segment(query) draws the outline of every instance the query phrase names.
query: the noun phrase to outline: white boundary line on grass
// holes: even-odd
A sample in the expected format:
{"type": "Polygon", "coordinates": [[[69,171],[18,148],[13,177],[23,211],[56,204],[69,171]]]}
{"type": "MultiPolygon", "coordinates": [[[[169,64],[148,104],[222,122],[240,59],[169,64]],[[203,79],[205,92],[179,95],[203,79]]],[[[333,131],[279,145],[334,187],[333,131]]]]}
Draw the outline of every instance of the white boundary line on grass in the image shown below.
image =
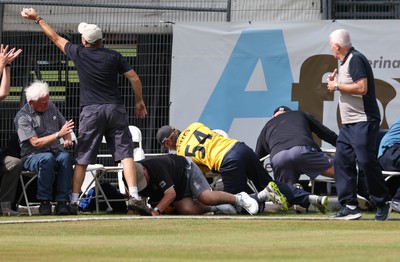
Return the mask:
{"type": "MultiPolygon", "coordinates": [[[[327,217],[286,216],[275,216],[271,217],[265,216],[204,216],[185,216],[181,215],[171,216],[163,215],[165,216],[120,216],[98,217],[92,217],[88,218],[83,217],[46,219],[12,220],[0,221],[0,224],[14,224],[37,223],[44,223],[65,222],[88,221],[115,220],[150,220],[154,219],[171,220],[189,219],[198,220],[327,220],[331,221],[336,219],[331,219],[327,217]]],[[[400,218],[389,218],[389,220],[400,220],[400,218]]],[[[359,220],[372,220],[374,219],[362,218],[359,220]]]]}

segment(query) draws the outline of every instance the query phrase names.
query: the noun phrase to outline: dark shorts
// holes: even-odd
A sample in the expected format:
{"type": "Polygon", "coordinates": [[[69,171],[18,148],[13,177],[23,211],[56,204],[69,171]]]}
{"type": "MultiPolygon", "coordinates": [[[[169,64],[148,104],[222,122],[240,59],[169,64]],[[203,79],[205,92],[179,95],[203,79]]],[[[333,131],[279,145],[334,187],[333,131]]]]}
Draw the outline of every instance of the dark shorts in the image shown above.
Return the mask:
{"type": "Polygon", "coordinates": [[[184,197],[192,197],[192,196],[196,199],[198,199],[199,195],[206,190],[210,190],[211,189],[209,184],[204,176],[204,175],[199,167],[189,159],[187,157],[189,164],[187,167],[186,176],[187,174],[187,183],[185,191],[184,197]]]}
{"type": "Polygon", "coordinates": [[[128,158],[133,157],[133,148],[134,148],[127,118],[127,114],[124,105],[107,104],[91,105],[83,107],[80,116],[79,122],[78,141],[75,152],[77,164],[95,164],[99,148],[102,142],[103,136],[106,138],[107,146],[116,162],[128,158]]]}
{"type": "Polygon", "coordinates": [[[279,182],[283,182],[292,184],[297,182],[301,174],[305,174],[314,179],[319,175],[323,174],[322,173],[333,165],[333,159],[324,153],[312,147],[308,146],[296,146],[286,150],[282,151],[276,154],[271,161],[274,172],[275,180],[279,182]]]}

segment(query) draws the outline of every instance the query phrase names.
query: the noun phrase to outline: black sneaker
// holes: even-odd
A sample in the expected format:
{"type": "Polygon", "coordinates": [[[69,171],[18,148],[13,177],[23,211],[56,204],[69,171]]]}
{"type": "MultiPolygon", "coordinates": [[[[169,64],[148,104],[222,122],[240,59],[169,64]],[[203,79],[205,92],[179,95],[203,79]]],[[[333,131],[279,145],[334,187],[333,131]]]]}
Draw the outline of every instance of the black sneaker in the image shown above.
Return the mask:
{"type": "Polygon", "coordinates": [[[65,202],[58,202],[55,208],[55,214],[58,215],[68,215],[70,214],[67,203],[65,202]]]}
{"type": "Polygon", "coordinates": [[[383,207],[377,207],[377,212],[375,216],[375,220],[378,221],[384,221],[388,219],[390,215],[392,208],[392,207],[388,201],[383,207]]]}
{"type": "Polygon", "coordinates": [[[78,215],[79,211],[79,207],[77,203],[72,203],[68,206],[69,214],[72,215],[78,215]]]}
{"type": "Polygon", "coordinates": [[[362,215],[358,207],[357,207],[354,209],[350,209],[349,207],[345,206],[344,208],[339,211],[335,214],[329,217],[329,218],[333,219],[348,220],[352,220],[359,219],[363,216],[362,215]]]}
{"type": "Polygon", "coordinates": [[[51,215],[52,213],[52,206],[50,202],[51,201],[42,201],[39,207],[39,215],[51,215]]]}

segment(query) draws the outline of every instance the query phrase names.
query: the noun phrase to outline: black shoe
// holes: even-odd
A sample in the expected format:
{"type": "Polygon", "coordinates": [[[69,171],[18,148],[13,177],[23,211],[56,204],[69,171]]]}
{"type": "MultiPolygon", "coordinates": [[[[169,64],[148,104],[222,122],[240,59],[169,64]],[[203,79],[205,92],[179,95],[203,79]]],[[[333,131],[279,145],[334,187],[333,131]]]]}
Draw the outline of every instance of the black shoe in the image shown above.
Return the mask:
{"type": "Polygon", "coordinates": [[[377,207],[377,210],[375,218],[376,221],[384,221],[388,219],[392,209],[392,207],[388,201],[383,207],[377,207]]]}
{"type": "Polygon", "coordinates": [[[79,209],[78,205],[76,204],[78,203],[72,203],[68,206],[69,212],[69,214],[72,215],[78,215],[79,209]]]}
{"type": "Polygon", "coordinates": [[[55,208],[55,214],[58,215],[69,215],[70,213],[68,208],[68,204],[67,206],[66,202],[58,202],[55,208]]]}
{"type": "Polygon", "coordinates": [[[39,207],[39,215],[51,215],[52,213],[52,206],[50,202],[51,201],[42,201],[39,207]]]}
{"type": "Polygon", "coordinates": [[[345,206],[344,208],[339,211],[335,214],[329,217],[329,218],[333,219],[350,220],[360,219],[362,216],[362,215],[358,207],[357,207],[354,209],[350,209],[349,207],[345,206]]]}

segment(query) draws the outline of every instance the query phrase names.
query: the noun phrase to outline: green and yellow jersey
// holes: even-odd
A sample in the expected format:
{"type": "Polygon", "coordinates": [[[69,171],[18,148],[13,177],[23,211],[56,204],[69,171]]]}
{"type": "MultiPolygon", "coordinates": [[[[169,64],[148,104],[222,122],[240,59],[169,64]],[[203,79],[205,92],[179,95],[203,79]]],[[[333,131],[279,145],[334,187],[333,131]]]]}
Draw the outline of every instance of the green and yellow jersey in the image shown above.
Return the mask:
{"type": "Polygon", "coordinates": [[[225,155],[238,140],[227,138],[213,131],[202,123],[196,122],[188,126],[179,136],[177,140],[176,147],[177,147],[176,151],[178,155],[190,157],[197,164],[207,166],[212,171],[219,171],[220,167],[225,155]]]}

